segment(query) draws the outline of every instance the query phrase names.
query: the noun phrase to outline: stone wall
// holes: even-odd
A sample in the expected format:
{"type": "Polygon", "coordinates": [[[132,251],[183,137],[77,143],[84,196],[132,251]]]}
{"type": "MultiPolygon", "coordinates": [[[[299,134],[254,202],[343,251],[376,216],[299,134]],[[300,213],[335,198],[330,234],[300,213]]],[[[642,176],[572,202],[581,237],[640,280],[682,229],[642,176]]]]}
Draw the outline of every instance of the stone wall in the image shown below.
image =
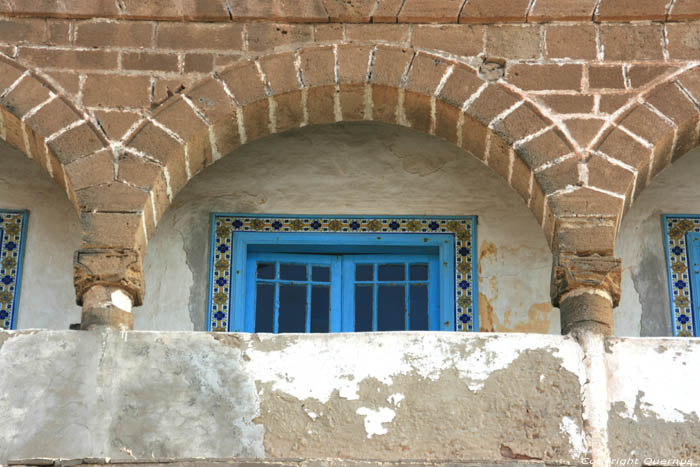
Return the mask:
{"type": "Polygon", "coordinates": [[[697,339],[605,339],[591,334],[580,335],[580,343],[571,337],[513,334],[385,333],[274,336],[238,334],[119,332],[19,331],[0,333],[0,410],[4,415],[0,430],[0,462],[20,458],[71,458],[104,457],[119,460],[158,457],[190,457],[317,458],[452,461],[502,461],[527,460],[578,465],[628,457],[690,460],[700,462],[697,418],[700,408],[694,395],[700,376],[689,369],[700,365],[700,347],[697,339]]]}

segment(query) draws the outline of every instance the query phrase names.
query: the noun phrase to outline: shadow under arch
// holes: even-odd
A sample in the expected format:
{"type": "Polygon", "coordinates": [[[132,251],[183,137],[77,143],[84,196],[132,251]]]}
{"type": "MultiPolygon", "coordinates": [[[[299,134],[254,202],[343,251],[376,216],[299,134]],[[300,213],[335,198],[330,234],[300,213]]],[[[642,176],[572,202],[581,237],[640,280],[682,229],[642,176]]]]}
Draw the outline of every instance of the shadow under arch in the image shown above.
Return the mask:
{"type": "Polygon", "coordinates": [[[143,207],[145,228],[148,236],[152,235],[157,223],[176,195],[193,176],[239,146],[265,136],[308,125],[355,121],[378,121],[407,127],[443,138],[470,152],[501,176],[524,200],[543,229],[550,245],[553,229],[552,216],[547,213],[546,195],[578,183],[578,158],[558,128],[531,103],[502,83],[485,81],[469,66],[429,53],[391,46],[342,45],[309,47],[293,52],[274,53],[238,63],[206,80],[156,110],[126,144],[122,162],[140,167],[130,175],[120,168],[119,179],[149,191],[150,197],[143,207]]]}

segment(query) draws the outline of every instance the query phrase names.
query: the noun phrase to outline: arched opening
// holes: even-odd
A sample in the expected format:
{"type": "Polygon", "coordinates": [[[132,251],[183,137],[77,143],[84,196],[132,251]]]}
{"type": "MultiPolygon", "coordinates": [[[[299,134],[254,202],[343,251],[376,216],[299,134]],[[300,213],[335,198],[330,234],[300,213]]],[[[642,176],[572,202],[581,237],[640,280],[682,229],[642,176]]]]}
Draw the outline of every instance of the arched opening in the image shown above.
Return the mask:
{"type": "Polygon", "coordinates": [[[147,293],[143,307],[135,309],[135,329],[178,330],[204,330],[210,242],[210,216],[212,212],[273,214],[416,215],[478,215],[479,312],[480,330],[559,333],[559,312],[550,305],[549,280],[552,257],[540,227],[520,196],[493,171],[467,152],[444,140],[395,125],[373,122],[359,122],[310,126],[263,138],[240,147],[194,177],[178,195],[163,216],[149,243],[144,265],[147,293]]]}

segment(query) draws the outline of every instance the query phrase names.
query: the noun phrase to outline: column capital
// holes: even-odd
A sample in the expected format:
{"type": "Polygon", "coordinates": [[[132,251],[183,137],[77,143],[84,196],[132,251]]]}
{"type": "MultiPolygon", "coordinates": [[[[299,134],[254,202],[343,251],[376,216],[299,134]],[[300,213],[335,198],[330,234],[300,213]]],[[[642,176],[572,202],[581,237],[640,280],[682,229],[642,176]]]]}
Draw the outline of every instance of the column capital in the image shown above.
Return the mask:
{"type": "Polygon", "coordinates": [[[76,293],[76,301],[78,305],[83,305],[83,298],[88,291],[95,286],[119,289],[128,295],[134,306],[139,306],[143,303],[144,289],[144,280],[141,254],[136,249],[118,249],[106,248],[92,249],[88,248],[75,251],[74,259],[74,281],[76,293]]]}
{"type": "Polygon", "coordinates": [[[619,303],[621,293],[620,289],[621,281],[621,260],[612,256],[602,256],[598,255],[582,256],[562,253],[554,256],[551,283],[551,298],[553,305],[559,307],[562,301],[574,291],[599,291],[609,296],[613,306],[616,307],[619,303]]]}

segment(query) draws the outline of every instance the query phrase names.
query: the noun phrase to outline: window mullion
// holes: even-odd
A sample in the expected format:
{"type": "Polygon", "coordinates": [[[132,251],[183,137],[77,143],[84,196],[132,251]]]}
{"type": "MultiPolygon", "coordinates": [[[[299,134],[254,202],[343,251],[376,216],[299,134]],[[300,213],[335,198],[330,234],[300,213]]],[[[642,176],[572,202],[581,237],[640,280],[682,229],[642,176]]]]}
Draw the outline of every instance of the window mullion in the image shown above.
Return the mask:
{"type": "Polygon", "coordinates": [[[274,310],[274,324],[273,326],[274,332],[276,335],[279,331],[279,307],[280,303],[279,296],[279,291],[280,267],[280,263],[276,261],[275,266],[275,287],[274,310]]]}

